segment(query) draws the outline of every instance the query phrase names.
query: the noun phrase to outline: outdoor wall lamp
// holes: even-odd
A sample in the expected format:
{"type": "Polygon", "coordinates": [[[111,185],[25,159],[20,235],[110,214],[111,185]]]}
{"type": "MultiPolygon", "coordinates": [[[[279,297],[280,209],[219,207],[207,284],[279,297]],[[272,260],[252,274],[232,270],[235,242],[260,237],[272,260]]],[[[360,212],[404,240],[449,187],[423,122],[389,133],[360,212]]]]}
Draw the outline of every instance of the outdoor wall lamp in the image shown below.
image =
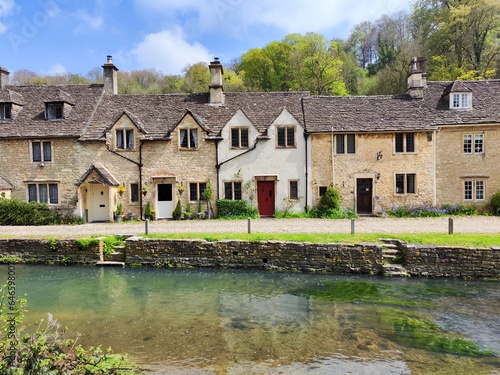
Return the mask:
{"type": "Polygon", "coordinates": [[[376,175],[376,179],[379,180],[381,176],[381,174],[379,171],[376,175]]]}

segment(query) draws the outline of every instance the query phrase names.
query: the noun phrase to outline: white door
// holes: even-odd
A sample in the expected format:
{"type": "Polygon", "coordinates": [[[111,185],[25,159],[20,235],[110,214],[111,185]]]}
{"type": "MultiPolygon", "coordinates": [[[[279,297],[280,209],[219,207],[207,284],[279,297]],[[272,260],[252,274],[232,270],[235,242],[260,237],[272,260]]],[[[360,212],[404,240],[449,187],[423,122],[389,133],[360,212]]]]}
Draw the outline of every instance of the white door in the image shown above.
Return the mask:
{"type": "Polygon", "coordinates": [[[91,200],[92,216],[91,214],[92,221],[110,221],[109,196],[109,188],[107,185],[95,184],[91,184],[91,200]]]}
{"type": "Polygon", "coordinates": [[[172,184],[157,184],[156,190],[157,194],[157,201],[156,214],[158,219],[163,219],[172,218],[173,205],[173,201],[172,184]]]}

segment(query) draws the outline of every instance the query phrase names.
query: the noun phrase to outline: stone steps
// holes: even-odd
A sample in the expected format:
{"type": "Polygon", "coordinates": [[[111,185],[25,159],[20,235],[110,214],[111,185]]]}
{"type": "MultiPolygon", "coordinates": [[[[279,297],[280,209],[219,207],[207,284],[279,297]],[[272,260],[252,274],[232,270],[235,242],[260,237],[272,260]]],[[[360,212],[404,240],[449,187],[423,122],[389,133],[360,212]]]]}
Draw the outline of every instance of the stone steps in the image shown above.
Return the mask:
{"type": "Polygon", "coordinates": [[[402,265],[396,264],[386,264],[384,265],[383,266],[383,275],[387,277],[407,277],[409,276],[407,271],[402,265]]]}

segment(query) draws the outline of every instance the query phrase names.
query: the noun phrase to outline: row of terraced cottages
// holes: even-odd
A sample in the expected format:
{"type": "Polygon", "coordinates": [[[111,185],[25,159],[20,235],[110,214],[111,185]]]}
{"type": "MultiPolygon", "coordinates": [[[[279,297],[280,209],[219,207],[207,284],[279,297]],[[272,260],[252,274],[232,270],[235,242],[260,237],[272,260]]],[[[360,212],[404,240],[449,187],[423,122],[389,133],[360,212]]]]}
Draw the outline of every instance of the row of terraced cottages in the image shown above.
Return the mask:
{"type": "Polygon", "coordinates": [[[211,81],[206,94],[139,95],[119,95],[117,91],[117,69],[109,56],[103,67],[104,84],[85,85],[8,86],[8,70],[0,67],[0,152],[2,159],[0,174],[0,195],[28,201],[45,202],[57,209],[77,214],[89,222],[113,220],[113,214],[118,204],[137,218],[142,216],[146,202],[150,202],[158,219],[170,219],[176,202],[181,199],[183,208],[190,204],[194,212],[209,181],[214,199],[243,199],[257,206],[261,216],[270,216],[281,210],[303,211],[307,206],[314,207],[329,185],[340,190],[342,206],[361,214],[380,214],[396,205],[486,204],[494,193],[500,190],[500,80],[427,82],[425,78],[425,62],[416,58],[410,63],[407,94],[396,96],[324,97],[311,95],[307,92],[225,93],[222,86],[223,68],[217,58],[210,65],[211,81]]]}

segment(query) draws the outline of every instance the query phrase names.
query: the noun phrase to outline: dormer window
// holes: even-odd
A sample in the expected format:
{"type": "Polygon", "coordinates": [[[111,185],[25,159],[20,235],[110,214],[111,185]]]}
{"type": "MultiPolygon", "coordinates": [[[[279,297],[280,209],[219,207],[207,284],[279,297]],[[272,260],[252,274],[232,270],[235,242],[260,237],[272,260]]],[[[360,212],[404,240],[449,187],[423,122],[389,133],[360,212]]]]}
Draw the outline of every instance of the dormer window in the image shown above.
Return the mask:
{"type": "Polygon", "coordinates": [[[117,129],[116,132],[116,148],[119,149],[133,150],[134,148],[134,133],[133,129],[117,129]]]}
{"type": "Polygon", "coordinates": [[[198,148],[198,134],[197,129],[180,129],[179,133],[180,137],[180,148],[185,149],[194,149],[198,148]]]}
{"type": "Polygon", "coordinates": [[[46,103],[46,119],[59,119],[63,118],[63,113],[64,103],[62,102],[56,102],[52,103],[46,103]]]}
{"type": "Polygon", "coordinates": [[[472,95],[469,91],[469,93],[451,93],[450,96],[450,109],[470,109],[472,106],[472,95]]]}
{"type": "Polygon", "coordinates": [[[8,120],[12,119],[12,104],[10,103],[0,103],[0,120],[8,120]]]}

